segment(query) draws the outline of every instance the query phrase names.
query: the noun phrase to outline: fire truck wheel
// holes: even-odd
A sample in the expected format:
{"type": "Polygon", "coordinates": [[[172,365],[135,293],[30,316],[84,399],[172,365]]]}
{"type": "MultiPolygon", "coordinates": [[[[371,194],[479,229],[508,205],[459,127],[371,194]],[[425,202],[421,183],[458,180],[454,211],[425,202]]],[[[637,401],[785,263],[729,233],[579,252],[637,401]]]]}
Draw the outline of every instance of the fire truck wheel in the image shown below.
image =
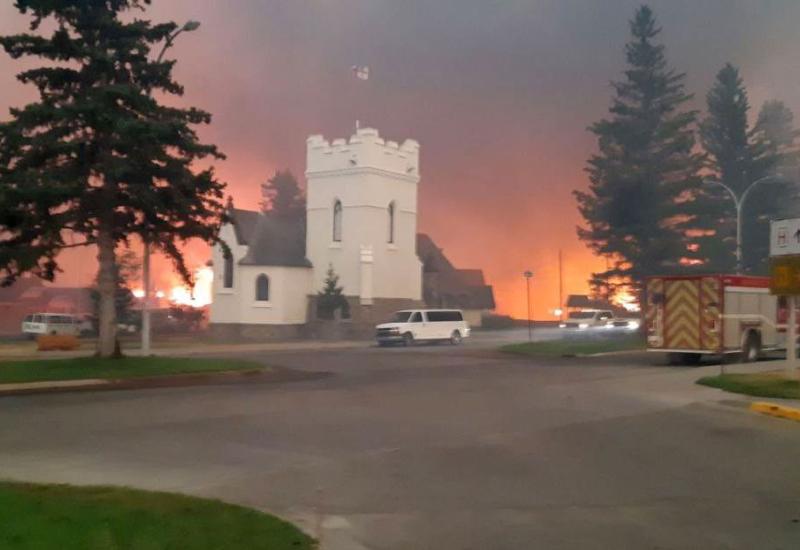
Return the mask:
{"type": "Polygon", "coordinates": [[[749,331],[742,349],[741,356],[742,362],[753,362],[758,361],[761,355],[761,343],[759,335],[753,331],[749,331]]]}

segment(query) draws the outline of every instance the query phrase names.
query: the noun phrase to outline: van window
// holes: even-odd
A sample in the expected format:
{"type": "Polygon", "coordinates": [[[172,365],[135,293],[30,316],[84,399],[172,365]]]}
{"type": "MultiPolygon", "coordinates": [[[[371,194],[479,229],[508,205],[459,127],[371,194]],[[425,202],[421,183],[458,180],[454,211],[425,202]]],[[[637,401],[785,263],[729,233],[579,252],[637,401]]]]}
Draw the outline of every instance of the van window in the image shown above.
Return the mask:
{"type": "Polygon", "coordinates": [[[33,322],[36,323],[42,323],[42,316],[40,315],[34,315],[33,318],[33,322]]]}
{"type": "Polygon", "coordinates": [[[422,321],[422,314],[419,312],[414,312],[409,321],[411,323],[421,323],[422,321]]]}
{"type": "Polygon", "coordinates": [[[403,323],[408,322],[410,316],[412,312],[406,311],[401,311],[395,313],[393,318],[392,321],[398,323],[403,323]]]}
{"type": "Polygon", "coordinates": [[[428,320],[432,322],[445,322],[462,321],[463,319],[460,311],[428,311],[427,314],[428,320]]]}
{"type": "Polygon", "coordinates": [[[28,315],[24,318],[24,322],[32,322],[33,320],[33,315],[28,315]]]}

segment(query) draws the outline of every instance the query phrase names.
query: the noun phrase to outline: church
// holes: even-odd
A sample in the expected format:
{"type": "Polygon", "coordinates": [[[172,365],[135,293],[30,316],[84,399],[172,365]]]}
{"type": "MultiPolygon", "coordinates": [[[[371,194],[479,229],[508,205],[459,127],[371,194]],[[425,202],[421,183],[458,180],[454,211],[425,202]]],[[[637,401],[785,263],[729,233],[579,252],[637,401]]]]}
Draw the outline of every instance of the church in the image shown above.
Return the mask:
{"type": "Polygon", "coordinates": [[[481,316],[495,308],[492,288],[486,284],[480,270],[457,270],[427,235],[417,233],[417,198],[420,179],[418,143],[410,138],[401,143],[382,139],[376,129],[360,128],[348,139],[326,140],[318,134],[307,139],[306,164],[306,220],[285,220],[256,211],[229,208],[230,223],[223,226],[220,235],[231,251],[227,255],[220,245],[212,249],[213,283],[209,322],[212,333],[217,338],[262,340],[313,337],[357,338],[371,335],[375,324],[387,320],[395,310],[417,307],[450,307],[463,309],[473,327],[479,325],[481,316]],[[347,302],[347,318],[324,322],[317,314],[316,301],[330,268],[337,274],[347,302]]]}

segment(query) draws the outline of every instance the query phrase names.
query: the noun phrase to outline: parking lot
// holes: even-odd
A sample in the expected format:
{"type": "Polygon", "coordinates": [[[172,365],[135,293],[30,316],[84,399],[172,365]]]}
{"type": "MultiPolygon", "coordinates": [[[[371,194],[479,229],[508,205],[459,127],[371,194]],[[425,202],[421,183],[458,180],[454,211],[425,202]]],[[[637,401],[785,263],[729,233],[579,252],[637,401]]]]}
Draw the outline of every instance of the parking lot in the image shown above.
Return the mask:
{"type": "Polygon", "coordinates": [[[800,431],[796,424],[752,414],[723,402],[737,398],[692,383],[705,369],[669,368],[642,354],[585,359],[516,359],[493,350],[503,339],[518,339],[520,334],[486,333],[463,346],[443,345],[256,353],[249,356],[270,365],[321,373],[312,380],[285,384],[246,383],[235,385],[13,397],[0,400],[0,477],[88,484],[118,484],[212,496],[268,510],[297,522],[323,541],[323,548],[425,549],[614,548],[795,548],[800,542],[800,469],[800,431]]]}

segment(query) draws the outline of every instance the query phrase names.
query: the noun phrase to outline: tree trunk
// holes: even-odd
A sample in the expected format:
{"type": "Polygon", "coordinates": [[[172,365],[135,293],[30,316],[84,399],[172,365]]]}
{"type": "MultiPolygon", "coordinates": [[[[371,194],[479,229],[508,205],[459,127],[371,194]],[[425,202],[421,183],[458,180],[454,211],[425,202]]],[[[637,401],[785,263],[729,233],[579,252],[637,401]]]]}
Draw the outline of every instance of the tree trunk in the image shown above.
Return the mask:
{"type": "Polygon", "coordinates": [[[99,308],[99,331],[96,354],[100,357],[109,358],[119,356],[119,350],[117,346],[117,324],[115,298],[116,290],[116,262],[113,237],[108,229],[100,229],[97,240],[99,269],[98,276],[99,308]]]}

